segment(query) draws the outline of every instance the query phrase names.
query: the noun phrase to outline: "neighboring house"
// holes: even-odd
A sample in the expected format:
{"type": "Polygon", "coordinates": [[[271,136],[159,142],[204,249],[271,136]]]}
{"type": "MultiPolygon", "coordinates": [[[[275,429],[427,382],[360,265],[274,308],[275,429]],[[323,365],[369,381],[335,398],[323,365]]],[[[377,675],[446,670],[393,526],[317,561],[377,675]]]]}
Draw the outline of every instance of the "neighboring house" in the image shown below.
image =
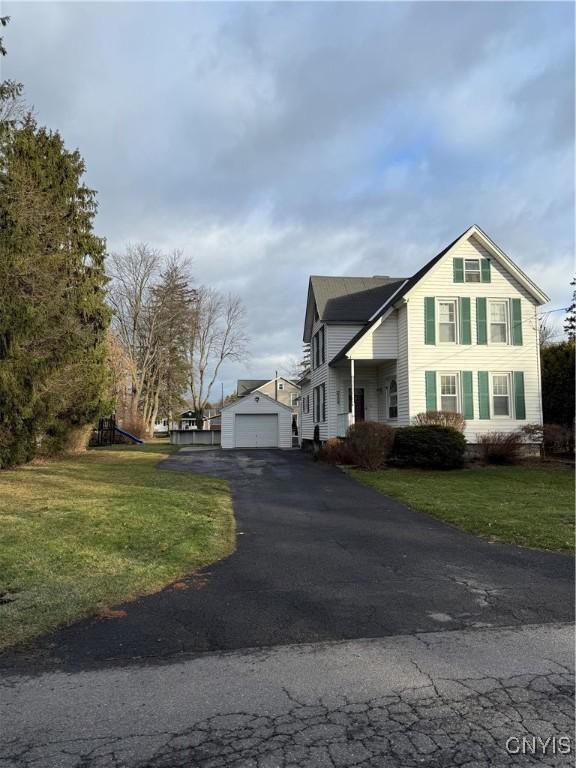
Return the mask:
{"type": "Polygon", "coordinates": [[[465,435],[469,443],[477,442],[479,435],[491,431],[513,431],[528,423],[542,423],[537,308],[550,299],[478,226],[472,226],[410,278],[376,277],[310,277],[303,340],[311,345],[311,370],[303,377],[300,401],[301,439],[311,441],[317,424],[320,440],[346,435],[347,428],[356,421],[371,420],[395,426],[409,425],[418,413],[433,410],[462,412],[467,424],[465,435]]]}
{"type": "MultiPolygon", "coordinates": [[[[154,429],[154,433],[160,433],[172,431],[185,431],[197,429],[197,421],[196,412],[191,409],[180,414],[170,424],[168,418],[163,418],[156,423],[154,429]]],[[[203,430],[213,429],[220,430],[220,409],[206,409],[203,414],[203,430]]]]}
{"type": "Polygon", "coordinates": [[[253,392],[257,391],[291,408],[294,416],[294,425],[297,431],[299,423],[299,400],[301,388],[298,382],[282,377],[278,377],[268,380],[264,379],[252,380],[237,380],[237,394],[239,398],[244,397],[253,392]]]}
{"type": "Polygon", "coordinates": [[[168,434],[169,430],[169,422],[168,418],[164,418],[157,421],[154,426],[154,434],[168,434]]]}

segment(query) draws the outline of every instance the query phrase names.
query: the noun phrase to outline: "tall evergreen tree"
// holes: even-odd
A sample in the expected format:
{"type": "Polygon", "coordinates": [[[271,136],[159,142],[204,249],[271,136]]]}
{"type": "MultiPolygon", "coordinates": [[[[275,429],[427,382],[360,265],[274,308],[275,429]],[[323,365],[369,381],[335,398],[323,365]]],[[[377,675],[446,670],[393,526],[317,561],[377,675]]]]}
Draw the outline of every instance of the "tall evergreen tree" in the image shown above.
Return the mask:
{"type": "Polygon", "coordinates": [[[145,413],[148,430],[152,434],[154,424],[159,414],[171,421],[177,411],[182,410],[189,376],[189,366],[186,354],[186,347],[191,325],[194,321],[194,313],[197,291],[191,286],[186,263],[182,259],[180,253],[176,252],[169,258],[166,266],[161,274],[159,283],[152,290],[152,301],[157,317],[158,372],[150,405],[145,413]]]}
{"type": "Polygon", "coordinates": [[[67,151],[59,134],[40,128],[29,115],[20,125],[5,125],[0,138],[0,467],[30,459],[41,442],[49,452],[66,447],[72,435],[90,423],[104,407],[103,397],[105,378],[105,336],[109,315],[104,299],[104,241],[93,234],[92,225],[96,209],[95,193],[82,182],[84,163],[78,152],[67,151]]]}
{"type": "Polygon", "coordinates": [[[575,354],[576,344],[575,339],[550,344],[541,350],[542,387],[543,414],[545,423],[559,424],[568,427],[572,427],[574,423],[575,403],[575,354]]]}

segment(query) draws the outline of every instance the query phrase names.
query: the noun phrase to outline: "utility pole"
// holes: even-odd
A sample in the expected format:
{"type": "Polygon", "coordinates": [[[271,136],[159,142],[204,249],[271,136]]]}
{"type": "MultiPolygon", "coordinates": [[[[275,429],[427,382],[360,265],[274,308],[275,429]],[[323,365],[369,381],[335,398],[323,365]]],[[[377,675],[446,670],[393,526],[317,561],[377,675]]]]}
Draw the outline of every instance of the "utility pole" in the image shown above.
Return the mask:
{"type": "Polygon", "coordinates": [[[224,406],[224,384],[222,381],[221,386],[221,410],[224,406]]]}
{"type": "Polygon", "coordinates": [[[278,372],[276,369],[275,374],[275,400],[278,400],[278,372]]]}

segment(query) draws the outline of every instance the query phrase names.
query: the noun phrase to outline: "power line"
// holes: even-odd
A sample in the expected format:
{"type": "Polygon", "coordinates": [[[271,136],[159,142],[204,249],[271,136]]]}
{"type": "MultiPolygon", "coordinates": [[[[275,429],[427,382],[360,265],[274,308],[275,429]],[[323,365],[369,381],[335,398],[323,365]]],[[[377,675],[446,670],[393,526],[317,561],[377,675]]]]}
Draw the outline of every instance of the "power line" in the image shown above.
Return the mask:
{"type": "MultiPolygon", "coordinates": [[[[434,364],[442,363],[453,358],[470,351],[473,346],[479,346],[470,344],[471,345],[464,345],[464,349],[460,349],[453,353],[440,358],[435,358],[434,364]]],[[[520,325],[533,322],[535,318],[528,317],[521,321],[520,325]]],[[[417,370],[426,369],[426,365],[421,365],[410,369],[413,370],[417,370]]],[[[567,311],[562,308],[551,310],[549,312],[567,311]]],[[[479,345],[490,349],[491,345],[479,345]]],[[[500,349],[507,345],[502,344],[498,348],[500,349]]],[[[539,315],[540,319],[543,315],[539,315]]]]}

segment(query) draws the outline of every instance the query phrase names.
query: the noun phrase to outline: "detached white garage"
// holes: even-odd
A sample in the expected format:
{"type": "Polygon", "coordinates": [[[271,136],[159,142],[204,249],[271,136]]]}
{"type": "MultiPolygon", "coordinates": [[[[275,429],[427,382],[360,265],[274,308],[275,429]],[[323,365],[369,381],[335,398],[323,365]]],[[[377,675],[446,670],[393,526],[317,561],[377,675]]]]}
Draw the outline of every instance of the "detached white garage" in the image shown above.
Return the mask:
{"type": "Polygon", "coordinates": [[[221,445],[222,449],[245,448],[292,448],[292,409],[268,396],[256,391],[249,394],[222,409],[221,428],[221,445]]]}

